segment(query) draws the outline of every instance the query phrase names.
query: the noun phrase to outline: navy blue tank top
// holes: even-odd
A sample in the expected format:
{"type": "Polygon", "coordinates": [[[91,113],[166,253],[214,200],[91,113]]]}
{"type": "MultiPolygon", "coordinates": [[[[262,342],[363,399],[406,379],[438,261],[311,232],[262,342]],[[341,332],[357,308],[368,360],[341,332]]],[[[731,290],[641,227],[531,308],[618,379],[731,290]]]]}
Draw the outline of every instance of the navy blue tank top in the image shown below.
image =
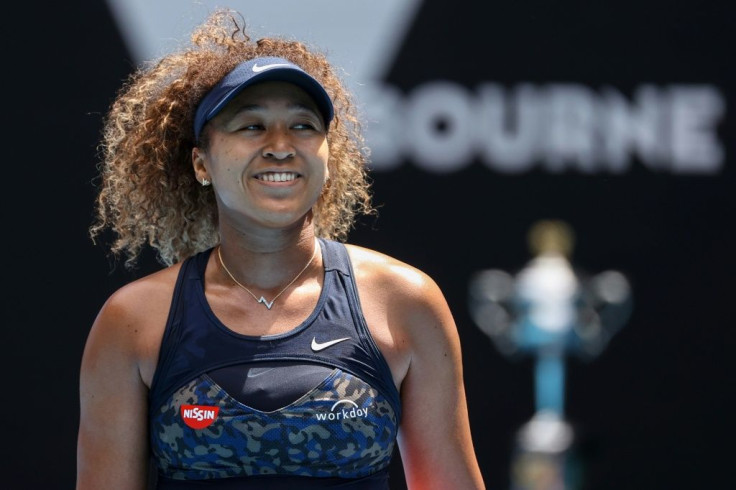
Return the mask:
{"type": "MultiPolygon", "coordinates": [[[[158,470],[158,489],[180,490],[205,486],[220,489],[293,489],[344,488],[369,490],[388,489],[388,469],[395,445],[400,415],[400,399],[387,363],[371,337],[361,311],[349,257],[343,243],[320,239],[324,268],[324,284],[316,308],[300,326],[284,334],[256,337],[237,334],[221,323],[209,307],[204,292],[204,273],[212,248],[183,261],[176,285],[156,370],[149,395],[149,424],[152,456],[158,470]],[[246,403],[227,384],[217,381],[230,369],[245,365],[265,371],[280,363],[320,367],[311,371],[321,377],[296,398],[281,406],[265,408],[246,403]]],[[[277,393],[288,384],[285,380],[268,388],[277,393]]]]}

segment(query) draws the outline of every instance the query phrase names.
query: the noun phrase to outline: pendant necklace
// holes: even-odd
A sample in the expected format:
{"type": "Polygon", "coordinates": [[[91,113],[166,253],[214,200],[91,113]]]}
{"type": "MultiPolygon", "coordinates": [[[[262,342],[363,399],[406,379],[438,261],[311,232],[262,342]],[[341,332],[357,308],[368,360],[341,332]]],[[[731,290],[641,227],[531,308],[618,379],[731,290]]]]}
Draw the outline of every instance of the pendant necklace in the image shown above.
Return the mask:
{"type": "Polygon", "coordinates": [[[269,302],[262,296],[258,299],[255,294],[237,280],[224,264],[221,254],[221,248],[219,245],[217,251],[220,264],[228,275],[236,284],[247,292],[259,303],[264,304],[267,309],[271,309],[275,300],[291,286],[306,270],[313,261],[316,255],[317,247],[315,243],[313,255],[307,263],[297,275],[269,302]]]}

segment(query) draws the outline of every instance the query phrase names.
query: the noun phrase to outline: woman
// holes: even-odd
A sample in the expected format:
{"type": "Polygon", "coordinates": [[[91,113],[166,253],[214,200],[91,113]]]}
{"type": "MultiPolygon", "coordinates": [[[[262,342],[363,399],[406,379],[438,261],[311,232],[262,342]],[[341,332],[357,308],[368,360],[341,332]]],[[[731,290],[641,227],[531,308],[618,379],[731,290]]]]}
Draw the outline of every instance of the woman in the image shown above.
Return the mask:
{"type": "Polygon", "coordinates": [[[151,479],[159,489],[218,488],[310,489],[319,488],[387,489],[389,463],[397,441],[409,489],[483,489],[469,428],[457,331],[445,299],[436,284],[421,271],[375,251],[343,243],[357,213],[372,213],[360,128],[349,96],[325,58],[300,43],[272,38],[251,41],[231,11],[215,12],[193,35],[191,47],[138,70],[123,87],[106,118],[102,143],[101,186],[92,238],[110,228],[116,235],[111,250],[132,266],[145,245],[153,247],[166,268],[121,287],[104,303],[89,334],[81,369],[81,416],[78,446],[78,489],[143,489],[151,479]]]}

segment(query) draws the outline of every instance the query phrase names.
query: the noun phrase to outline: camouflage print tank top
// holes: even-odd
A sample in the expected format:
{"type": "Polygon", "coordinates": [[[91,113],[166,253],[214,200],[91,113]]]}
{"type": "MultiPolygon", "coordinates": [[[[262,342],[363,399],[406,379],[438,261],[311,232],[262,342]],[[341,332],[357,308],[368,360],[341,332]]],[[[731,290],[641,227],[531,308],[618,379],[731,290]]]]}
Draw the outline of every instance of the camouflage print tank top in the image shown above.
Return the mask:
{"type": "Polygon", "coordinates": [[[400,416],[400,399],[387,364],[370,335],[360,309],[348,254],[342,243],[320,239],[325,269],[324,285],[315,310],[298,328],[284,334],[264,337],[243,336],[228,329],[215,317],[205,298],[203,280],[205,267],[212,249],[185,260],[179,273],[150,395],[150,440],[152,457],[158,470],[158,489],[200,488],[206,482],[213,488],[314,489],[318,488],[387,489],[388,469],[394,449],[400,416]]]}

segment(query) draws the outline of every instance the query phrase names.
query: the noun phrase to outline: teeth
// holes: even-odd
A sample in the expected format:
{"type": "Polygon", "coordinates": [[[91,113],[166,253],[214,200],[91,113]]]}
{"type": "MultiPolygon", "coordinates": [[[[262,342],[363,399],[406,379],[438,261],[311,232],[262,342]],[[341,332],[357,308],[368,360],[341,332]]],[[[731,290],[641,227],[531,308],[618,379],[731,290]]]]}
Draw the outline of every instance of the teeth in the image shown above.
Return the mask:
{"type": "Polygon", "coordinates": [[[289,172],[282,172],[280,173],[267,173],[259,175],[258,177],[260,180],[272,182],[282,182],[291,181],[296,178],[296,174],[289,172]]]}

